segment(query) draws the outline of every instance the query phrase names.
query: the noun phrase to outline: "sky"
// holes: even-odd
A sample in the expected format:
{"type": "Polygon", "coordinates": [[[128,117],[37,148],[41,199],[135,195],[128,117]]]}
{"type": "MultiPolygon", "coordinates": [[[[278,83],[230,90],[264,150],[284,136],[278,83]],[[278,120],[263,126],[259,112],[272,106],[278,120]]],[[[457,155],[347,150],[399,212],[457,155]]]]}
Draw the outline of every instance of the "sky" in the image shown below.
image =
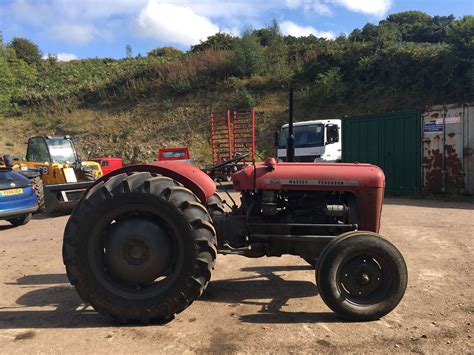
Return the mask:
{"type": "Polygon", "coordinates": [[[0,30],[3,34],[4,42],[8,42],[14,37],[25,37],[38,44],[44,55],[53,54],[63,61],[94,57],[123,58],[126,54],[125,48],[128,43],[132,47],[132,55],[146,55],[152,48],[171,46],[184,50],[218,32],[223,32],[238,35],[248,28],[259,28],[269,25],[273,19],[277,20],[283,33],[298,36],[313,35],[331,39],[343,34],[348,34],[355,28],[361,28],[367,23],[377,23],[391,13],[410,10],[418,10],[433,15],[453,15],[457,18],[474,14],[474,0],[267,0],[263,1],[251,0],[49,0],[0,0],[0,30]]]}

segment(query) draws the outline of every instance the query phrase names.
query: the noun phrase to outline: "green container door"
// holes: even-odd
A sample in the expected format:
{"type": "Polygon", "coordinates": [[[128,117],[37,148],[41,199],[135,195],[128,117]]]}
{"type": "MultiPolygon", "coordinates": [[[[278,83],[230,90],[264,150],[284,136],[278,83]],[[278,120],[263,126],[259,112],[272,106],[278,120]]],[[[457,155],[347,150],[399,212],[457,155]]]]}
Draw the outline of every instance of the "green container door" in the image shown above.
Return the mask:
{"type": "Polygon", "coordinates": [[[420,193],[421,179],[421,116],[418,111],[409,112],[387,113],[375,115],[344,117],[342,121],[342,158],[344,162],[355,162],[375,164],[383,169],[386,177],[386,193],[403,195],[420,193]]]}

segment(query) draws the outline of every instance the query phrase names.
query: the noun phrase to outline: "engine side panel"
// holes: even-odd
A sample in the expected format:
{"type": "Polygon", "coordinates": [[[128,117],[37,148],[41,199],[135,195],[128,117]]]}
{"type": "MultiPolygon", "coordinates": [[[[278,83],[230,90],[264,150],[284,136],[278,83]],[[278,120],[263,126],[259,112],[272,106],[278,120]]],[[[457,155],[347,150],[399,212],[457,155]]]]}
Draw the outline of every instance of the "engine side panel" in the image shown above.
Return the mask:
{"type": "Polygon", "coordinates": [[[273,159],[268,159],[262,164],[256,165],[256,167],[250,166],[234,174],[233,179],[234,188],[239,191],[270,190],[339,191],[343,191],[353,193],[357,199],[359,219],[359,229],[371,231],[378,233],[379,229],[384,192],[385,178],[383,171],[377,166],[369,164],[291,163],[278,163],[273,159]]]}

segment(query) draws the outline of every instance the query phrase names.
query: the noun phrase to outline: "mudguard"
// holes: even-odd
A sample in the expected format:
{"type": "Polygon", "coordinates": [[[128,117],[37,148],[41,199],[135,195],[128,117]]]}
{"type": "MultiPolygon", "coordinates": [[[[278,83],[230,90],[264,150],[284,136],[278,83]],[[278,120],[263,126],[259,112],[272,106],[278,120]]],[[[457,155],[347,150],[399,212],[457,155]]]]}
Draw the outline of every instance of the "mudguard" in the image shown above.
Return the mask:
{"type": "Polygon", "coordinates": [[[113,171],[95,181],[95,182],[89,189],[98,184],[106,181],[112,177],[124,173],[126,174],[134,172],[146,172],[159,174],[171,178],[176,181],[177,181],[190,190],[197,196],[201,203],[205,204],[207,199],[216,192],[216,185],[212,179],[198,168],[186,163],[171,161],[158,161],[149,164],[135,165],[127,166],[113,171]]]}

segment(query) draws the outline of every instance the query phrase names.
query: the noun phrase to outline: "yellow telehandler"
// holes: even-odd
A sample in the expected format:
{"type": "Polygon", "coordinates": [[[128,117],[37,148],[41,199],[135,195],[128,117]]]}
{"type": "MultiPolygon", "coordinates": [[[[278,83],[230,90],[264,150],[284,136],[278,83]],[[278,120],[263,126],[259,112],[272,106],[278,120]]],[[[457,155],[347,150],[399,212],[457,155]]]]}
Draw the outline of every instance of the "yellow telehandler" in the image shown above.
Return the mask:
{"type": "Polygon", "coordinates": [[[91,161],[81,161],[80,157],[77,153],[74,143],[70,136],[36,136],[29,139],[27,145],[26,160],[16,160],[12,162],[13,168],[18,170],[26,175],[30,175],[31,171],[39,171],[41,178],[41,184],[36,177],[34,183],[37,194],[40,207],[40,211],[45,211],[49,213],[56,212],[62,210],[71,210],[81,197],[84,192],[94,181],[102,176],[102,171],[99,163],[91,161]]]}

